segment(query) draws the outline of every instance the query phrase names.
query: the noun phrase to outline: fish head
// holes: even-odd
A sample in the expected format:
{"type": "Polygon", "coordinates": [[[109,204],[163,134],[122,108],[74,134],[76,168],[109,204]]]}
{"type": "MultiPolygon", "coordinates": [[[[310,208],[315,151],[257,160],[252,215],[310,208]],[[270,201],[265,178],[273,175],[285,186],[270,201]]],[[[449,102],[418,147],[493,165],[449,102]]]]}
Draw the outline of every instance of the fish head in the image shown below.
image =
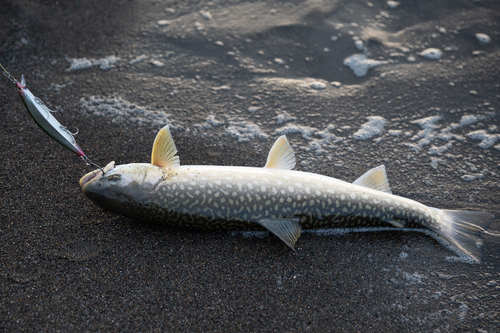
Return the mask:
{"type": "Polygon", "coordinates": [[[164,172],[161,168],[150,164],[142,163],[135,163],[115,166],[113,161],[103,169],[104,173],[100,170],[95,170],[87,174],[81,178],[80,183],[83,193],[98,206],[109,211],[126,215],[134,206],[144,204],[147,199],[154,195],[158,184],[163,180],[164,172]]]}

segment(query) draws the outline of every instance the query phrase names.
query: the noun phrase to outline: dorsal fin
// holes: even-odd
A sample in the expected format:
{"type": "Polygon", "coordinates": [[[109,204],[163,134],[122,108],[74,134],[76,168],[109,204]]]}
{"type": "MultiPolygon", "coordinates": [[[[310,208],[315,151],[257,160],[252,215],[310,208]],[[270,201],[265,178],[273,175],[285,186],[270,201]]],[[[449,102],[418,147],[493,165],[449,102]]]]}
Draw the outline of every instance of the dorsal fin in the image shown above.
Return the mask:
{"type": "Polygon", "coordinates": [[[392,192],[389,186],[388,180],[387,178],[385,166],[381,165],[372,169],[368,171],[356,180],[353,184],[362,186],[373,189],[392,194],[392,192]]]}
{"type": "Polygon", "coordinates": [[[285,135],[282,135],[276,140],[269,153],[265,167],[266,168],[270,168],[290,170],[294,168],[296,163],[294,153],[285,135]]]}
{"type": "Polygon", "coordinates": [[[158,132],[153,145],[151,160],[151,164],[161,167],[180,167],[180,161],[178,156],[176,156],[177,150],[169,129],[168,124],[158,132]]]}

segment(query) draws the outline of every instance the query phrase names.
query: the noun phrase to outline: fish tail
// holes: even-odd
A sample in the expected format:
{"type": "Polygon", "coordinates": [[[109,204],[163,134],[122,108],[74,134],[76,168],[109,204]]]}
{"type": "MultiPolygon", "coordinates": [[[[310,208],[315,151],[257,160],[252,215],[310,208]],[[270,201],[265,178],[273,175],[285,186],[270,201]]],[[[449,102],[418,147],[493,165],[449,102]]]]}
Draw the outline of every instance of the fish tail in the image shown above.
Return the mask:
{"type": "Polygon", "coordinates": [[[486,212],[478,211],[444,210],[433,208],[438,212],[441,218],[441,224],[439,228],[429,227],[439,235],[444,238],[462,253],[479,263],[481,261],[482,245],[481,234],[485,233],[491,222],[494,217],[492,214],[486,212]]]}

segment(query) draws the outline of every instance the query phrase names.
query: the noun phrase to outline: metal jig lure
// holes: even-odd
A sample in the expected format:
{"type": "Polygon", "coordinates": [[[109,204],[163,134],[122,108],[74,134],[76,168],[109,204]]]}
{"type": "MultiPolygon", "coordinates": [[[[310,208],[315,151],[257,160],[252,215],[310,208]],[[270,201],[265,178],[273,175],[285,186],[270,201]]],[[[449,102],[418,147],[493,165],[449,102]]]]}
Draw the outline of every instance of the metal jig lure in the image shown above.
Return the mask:
{"type": "Polygon", "coordinates": [[[58,120],[51,114],[57,112],[57,107],[55,111],[49,109],[39,98],[34,96],[26,86],[24,75],[21,78],[21,82],[17,81],[0,63],[0,66],[4,71],[3,75],[16,85],[21,98],[30,115],[41,129],[54,140],[66,148],[70,150],[82,158],[87,165],[93,165],[100,169],[104,173],[103,169],[88,158],[76,142],[73,135],[79,133],[72,134],[65,126],[61,125],[58,120]]]}

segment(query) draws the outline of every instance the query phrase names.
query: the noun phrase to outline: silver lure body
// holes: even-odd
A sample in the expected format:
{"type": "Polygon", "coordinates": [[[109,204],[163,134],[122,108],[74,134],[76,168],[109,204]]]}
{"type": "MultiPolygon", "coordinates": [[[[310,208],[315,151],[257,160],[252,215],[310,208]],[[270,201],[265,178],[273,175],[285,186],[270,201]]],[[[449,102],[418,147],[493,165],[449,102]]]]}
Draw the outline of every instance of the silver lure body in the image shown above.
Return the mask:
{"type": "Polygon", "coordinates": [[[38,98],[33,95],[30,90],[26,88],[24,76],[22,76],[21,82],[16,82],[16,85],[21,98],[30,115],[41,129],[53,139],[79,156],[83,156],[85,155],[81,148],[77,144],[73,136],[66,127],[60,124],[58,120],[51,114],[52,111],[38,98]]]}
{"type": "Polygon", "coordinates": [[[302,228],[323,228],[372,226],[420,227],[430,229],[442,237],[461,253],[477,261],[481,260],[480,235],[488,227],[493,215],[483,212],[445,210],[429,207],[416,201],[392,194],[389,187],[384,166],[380,166],[369,171],[352,183],[317,174],[290,170],[296,165],[293,152],[285,136],[278,138],[271,150],[265,168],[217,166],[180,166],[173,141],[167,126],[158,134],[153,147],[152,164],[138,163],[115,166],[113,161],[101,172],[97,170],[86,175],[80,181],[83,193],[98,206],[108,211],[134,218],[161,224],[171,228],[197,230],[269,230],[293,248],[302,228]]]}

